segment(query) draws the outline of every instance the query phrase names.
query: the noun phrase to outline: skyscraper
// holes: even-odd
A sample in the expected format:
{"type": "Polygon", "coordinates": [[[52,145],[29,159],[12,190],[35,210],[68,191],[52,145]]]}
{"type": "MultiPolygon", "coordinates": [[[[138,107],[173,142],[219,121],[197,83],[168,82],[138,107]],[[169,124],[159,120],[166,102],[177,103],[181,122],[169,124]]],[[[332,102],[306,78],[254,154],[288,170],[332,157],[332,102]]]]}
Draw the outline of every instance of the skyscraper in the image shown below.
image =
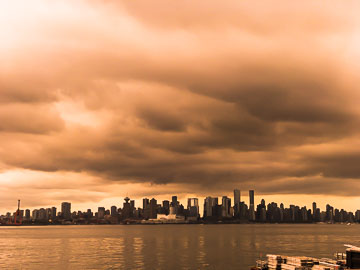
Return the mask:
{"type": "Polygon", "coordinates": [[[30,220],[31,216],[30,213],[30,209],[26,209],[25,212],[25,218],[26,220],[30,220]]]}
{"type": "Polygon", "coordinates": [[[223,196],[222,199],[222,217],[230,217],[231,200],[231,199],[226,196],[223,196]]]}
{"type": "Polygon", "coordinates": [[[326,206],[326,217],[327,221],[332,222],[334,221],[334,208],[328,204],[326,206]]]}
{"type": "Polygon", "coordinates": [[[239,216],[240,206],[240,190],[236,189],[234,191],[234,213],[237,218],[239,216]]]}
{"type": "Polygon", "coordinates": [[[254,190],[249,190],[249,205],[254,205],[254,190]]]}
{"type": "MultiPolygon", "coordinates": [[[[33,220],[37,220],[39,215],[39,210],[38,209],[34,209],[32,212],[32,218],[33,220]]],[[[9,215],[10,217],[10,212],[9,215]]]]}
{"type": "Polygon", "coordinates": [[[87,218],[92,218],[93,216],[93,211],[92,213],[91,209],[87,209],[87,210],[86,214],[87,218]]]}
{"type": "Polygon", "coordinates": [[[147,209],[149,205],[149,199],[147,198],[143,198],[143,209],[147,209]]]}
{"type": "Polygon", "coordinates": [[[316,211],[317,207],[316,202],[313,202],[312,207],[312,213],[313,221],[316,221],[316,211]]]}
{"type": "Polygon", "coordinates": [[[39,213],[38,219],[43,221],[47,220],[47,216],[46,212],[47,213],[46,209],[42,208],[40,208],[39,213]]]}
{"type": "Polygon", "coordinates": [[[98,207],[98,219],[104,219],[105,215],[105,208],[103,207],[98,207]]]}
{"type": "Polygon", "coordinates": [[[179,214],[179,203],[177,199],[178,199],[177,196],[172,196],[172,200],[170,206],[170,213],[173,214],[179,214]]]}
{"type": "Polygon", "coordinates": [[[122,218],[125,219],[129,218],[130,217],[131,217],[132,212],[131,210],[131,206],[129,202],[130,200],[130,198],[126,197],[124,198],[125,202],[123,204],[122,218]]]}
{"type": "Polygon", "coordinates": [[[52,220],[55,220],[57,217],[57,208],[56,207],[52,207],[51,209],[51,213],[50,216],[52,220]]]}
{"type": "Polygon", "coordinates": [[[249,190],[249,204],[250,202],[249,209],[249,220],[251,221],[255,221],[255,215],[254,198],[254,190],[249,190]]]}
{"type": "Polygon", "coordinates": [[[133,211],[135,208],[135,200],[130,200],[130,206],[133,211]]]}
{"type": "Polygon", "coordinates": [[[204,217],[209,217],[216,216],[216,207],[218,202],[218,198],[208,197],[207,196],[204,200],[204,217]]]}
{"type": "Polygon", "coordinates": [[[170,210],[170,202],[168,200],[164,200],[162,203],[162,206],[166,215],[168,215],[170,210]]]}
{"type": "Polygon", "coordinates": [[[115,206],[111,206],[111,216],[113,217],[117,217],[118,213],[117,211],[117,207],[115,206]]]}
{"type": "Polygon", "coordinates": [[[195,217],[197,217],[199,213],[199,209],[198,198],[188,198],[188,203],[187,208],[189,211],[190,216],[195,217]]]}
{"type": "Polygon", "coordinates": [[[61,209],[62,217],[67,220],[71,219],[71,203],[67,202],[63,202],[61,205],[61,209]]]}
{"type": "Polygon", "coordinates": [[[178,205],[178,203],[177,196],[172,196],[172,199],[171,206],[177,207],[178,205]]]}
{"type": "Polygon", "coordinates": [[[156,219],[157,217],[157,200],[153,198],[150,201],[150,214],[149,218],[152,219],[156,219]]]}

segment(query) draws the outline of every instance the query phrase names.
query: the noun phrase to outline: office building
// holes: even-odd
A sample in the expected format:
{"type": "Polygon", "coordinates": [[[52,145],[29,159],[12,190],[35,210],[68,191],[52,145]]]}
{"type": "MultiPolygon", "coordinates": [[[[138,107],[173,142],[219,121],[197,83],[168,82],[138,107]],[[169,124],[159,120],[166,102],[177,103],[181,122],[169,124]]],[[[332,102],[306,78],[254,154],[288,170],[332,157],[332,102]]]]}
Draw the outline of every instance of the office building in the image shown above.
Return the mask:
{"type": "Polygon", "coordinates": [[[188,203],[187,208],[189,212],[189,216],[196,217],[199,215],[199,209],[198,198],[188,198],[188,203]]]}
{"type": "Polygon", "coordinates": [[[50,217],[53,221],[54,220],[57,218],[57,208],[55,207],[53,207],[51,208],[50,217]]]}
{"type": "Polygon", "coordinates": [[[122,218],[125,219],[130,218],[132,216],[132,212],[131,205],[129,201],[130,201],[130,198],[126,197],[124,198],[125,202],[123,204],[122,214],[122,218]]]}
{"type": "Polygon", "coordinates": [[[315,217],[317,207],[316,202],[313,202],[312,207],[312,214],[315,219],[315,217]]]}
{"type": "Polygon", "coordinates": [[[98,217],[97,215],[98,219],[104,219],[105,215],[105,208],[103,207],[98,207],[98,217]]]}
{"type": "Polygon", "coordinates": [[[111,216],[113,217],[117,217],[118,213],[117,211],[117,207],[115,206],[111,206],[111,216]]]}
{"type": "Polygon", "coordinates": [[[162,207],[165,215],[169,215],[170,209],[170,202],[168,200],[164,200],[162,203],[162,207]]]}
{"type": "Polygon", "coordinates": [[[249,220],[251,221],[255,221],[256,218],[255,215],[254,196],[254,190],[249,190],[249,220]]]}
{"type": "Polygon", "coordinates": [[[231,199],[226,196],[223,196],[222,199],[222,209],[221,216],[224,217],[230,217],[231,215],[230,216],[231,203],[231,199]]]}
{"type": "Polygon", "coordinates": [[[172,196],[171,206],[175,206],[174,207],[178,206],[179,203],[178,202],[177,196],[172,196]]]}
{"type": "Polygon", "coordinates": [[[204,200],[204,215],[203,213],[204,218],[216,216],[216,207],[218,203],[218,198],[208,197],[207,196],[204,200]]]}
{"type": "Polygon", "coordinates": [[[62,217],[66,220],[70,220],[71,218],[71,203],[67,202],[63,202],[61,205],[61,209],[62,217]]]}
{"type": "Polygon", "coordinates": [[[130,200],[130,207],[132,211],[135,209],[135,200],[130,200]]]}
{"type": "Polygon", "coordinates": [[[240,201],[241,199],[240,190],[236,189],[234,191],[234,216],[237,217],[239,216],[240,208],[240,201]]]}
{"type": "Polygon", "coordinates": [[[43,221],[47,220],[47,213],[46,209],[42,208],[40,208],[39,212],[38,219],[43,221]]]}
{"type": "Polygon", "coordinates": [[[157,200],[153,198],[150,201],[150,209],[149,218],[152,219],[156,219],[157,217],[157,200]]]}
{"type": "Polygon", "coordinates": [[[180,208],[177,196],[172,196],[172,200],[170,204],[170,212],[173,214],[178,214],[180,213],[180,209],[178,208],[180,208]]]}
{"type": "Polygon", "coordinates": [[[25,212],[25,218],[26,220],[30,220],[31,216],[30,213],[30,209],[26,209],[25,212]]]}
{"type": "Polygon", "coordinates": [[[143,209],[147,209],[149,206],[149,199],[147,198],[143,198],[143,209]]]}
{"type": "Polygon", "coordinates": [[[34,209],[32,212],[32,219],[34,220],[38,220],[39,218],[39,210],[38,209],[34,209]]]}

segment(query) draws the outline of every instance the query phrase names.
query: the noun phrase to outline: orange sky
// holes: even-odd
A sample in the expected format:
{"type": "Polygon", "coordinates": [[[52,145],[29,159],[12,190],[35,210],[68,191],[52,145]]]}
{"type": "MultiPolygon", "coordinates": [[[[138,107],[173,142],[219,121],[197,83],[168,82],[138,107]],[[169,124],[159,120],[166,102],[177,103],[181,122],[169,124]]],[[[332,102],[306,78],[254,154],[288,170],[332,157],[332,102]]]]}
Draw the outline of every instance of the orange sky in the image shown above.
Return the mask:
{"type": "Polygon", "coordinates": [[[242,189],[245,200],[248,189],[255,189],[258,202],[262,196],[271,201],[309,205],[316,199],[323,208],[326,202],[352,210],[360,208],[360,170],[359,107],[360,19],[358,15],[360,4],[356,1],[324,3],[312,2],[265,1],[260,4],[252,1],[173,1],[81,1],[0,1],[0,213],[14,209],[18,198],[22,198],[23,208],[30,208],[54,205],[59,206],[62,201],[72,201],[74,209],[100,206],[121,205],[125,195],[138,199],[144,196],[164,199],[176,193],[184,200],[187,196],[230,195],[234,188],[242,189]]]}

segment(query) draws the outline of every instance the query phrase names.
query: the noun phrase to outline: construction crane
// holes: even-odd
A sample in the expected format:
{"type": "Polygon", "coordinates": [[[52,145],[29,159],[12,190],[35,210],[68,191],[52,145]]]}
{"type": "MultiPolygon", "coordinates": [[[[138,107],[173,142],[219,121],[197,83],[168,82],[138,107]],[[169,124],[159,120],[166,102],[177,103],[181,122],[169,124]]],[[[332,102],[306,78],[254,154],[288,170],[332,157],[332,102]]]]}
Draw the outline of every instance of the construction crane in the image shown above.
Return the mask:
{"type": "Polygon", "coordinates": [[[22,223],[22,218],[20,214],[20,200],[18,200],[18,207],[17,211],[16,211],[14,216],[14,220],[13,224],[16,225],[21,225],[22,223]]]}

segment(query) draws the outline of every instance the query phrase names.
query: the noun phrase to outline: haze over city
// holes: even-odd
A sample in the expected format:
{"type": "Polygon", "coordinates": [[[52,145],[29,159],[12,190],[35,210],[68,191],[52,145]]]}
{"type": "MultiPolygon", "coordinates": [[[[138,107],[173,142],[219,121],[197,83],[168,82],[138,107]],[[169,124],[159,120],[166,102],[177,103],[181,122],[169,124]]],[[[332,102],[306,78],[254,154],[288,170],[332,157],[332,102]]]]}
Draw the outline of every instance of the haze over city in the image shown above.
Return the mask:
{"type": "MultiPolygon", "coordinates": [[[[70,201],[74,210],[119,205],[127,195],[140,204],[143,197],[156,197],[159,201],[177,194],[184,203],[187,197],[230,196],[233,189],[256,190],[257,205],[261,199],[309,206],[315,200],[322,209],[327,202],[335,207],[355,211],[359,206],[360,170],[359,107],[360,19],[358,15],[359,3],[353,0],[344,5],[340,1],[327,7],[320,3],[266,1],[260,4],[234,1],[176,2],[166,5],[166,1],[0,1],[0,213],[16,210],[17,200],[21,199],[24,208],[46,207],[70,201]]],[[[241,197],[248,202],[245,192],[241,197]]]]}

